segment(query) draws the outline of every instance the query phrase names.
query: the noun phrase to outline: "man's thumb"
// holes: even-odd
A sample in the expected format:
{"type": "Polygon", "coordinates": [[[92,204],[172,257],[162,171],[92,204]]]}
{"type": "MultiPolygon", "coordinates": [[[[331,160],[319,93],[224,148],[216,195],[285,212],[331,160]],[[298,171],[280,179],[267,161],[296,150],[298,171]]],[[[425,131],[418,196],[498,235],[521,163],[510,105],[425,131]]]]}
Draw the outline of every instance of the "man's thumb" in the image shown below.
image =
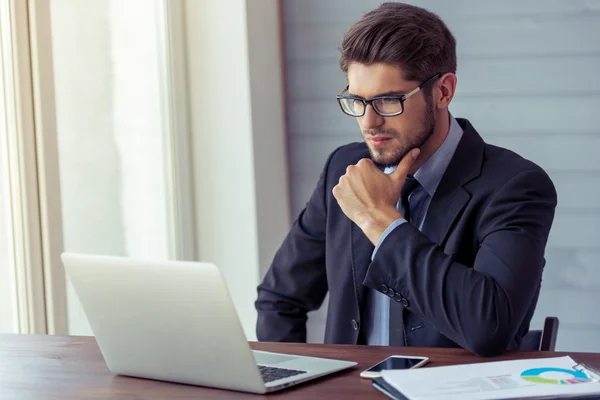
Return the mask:
{"type": "Polygon", "coordinates": [[[418,157],[420,153],[420,149],[415,148],[410,151],[403,157],[395,171],[392,174],[394,179],[400,180],[400,179],[404,180],[408,174],[411,167],[418,157]]]}

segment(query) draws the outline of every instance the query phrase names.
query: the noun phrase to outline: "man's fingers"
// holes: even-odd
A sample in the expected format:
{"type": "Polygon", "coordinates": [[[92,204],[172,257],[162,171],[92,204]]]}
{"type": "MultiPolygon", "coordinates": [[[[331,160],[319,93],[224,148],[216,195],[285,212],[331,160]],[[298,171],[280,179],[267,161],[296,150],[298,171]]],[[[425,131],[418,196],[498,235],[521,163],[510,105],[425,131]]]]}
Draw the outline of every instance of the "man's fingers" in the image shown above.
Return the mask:
{"type": "Polygon", "coordinates": [[[418,157],[420,153],[420,149],[416,148],[408,152],[403,158],[398,165],[395,171],[391,174],[394,180],[401,180],[403,181],[406,177],[411,167],[418,157]]]}

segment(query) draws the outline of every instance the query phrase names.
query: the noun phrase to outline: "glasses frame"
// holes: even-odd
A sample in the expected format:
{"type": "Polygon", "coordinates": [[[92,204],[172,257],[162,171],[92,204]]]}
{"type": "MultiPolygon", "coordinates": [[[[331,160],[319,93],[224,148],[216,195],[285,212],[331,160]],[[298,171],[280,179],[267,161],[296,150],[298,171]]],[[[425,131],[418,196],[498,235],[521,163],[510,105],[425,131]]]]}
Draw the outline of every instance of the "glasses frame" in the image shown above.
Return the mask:
{"type": "Polygon", "coordinates": [[[343,95],[348,91],[349,85],[336,96],[338,103],[344,114],[354,117],[360,117],[364,116],[368,105],[370,105],[377,114],[383,117],[391,117],[401,115],[404,111],[404,101],[421,90],[426,85],[434,81],[443,75],[442,73],[438,73],[421,83],[419,86],[408,93],[400,96],[377,96],[370,99],[364,99],[360,97],[343,95]],[[379,112],[376,107],[373,106],[373,102],[380,99],[395,99],[400,101],[401,110],[397,113],[387,114],[379,112]],[[363,112],[360,114],[351,114],[346,111],[342,105],[342,100],[346,99],[351,99],[357,101],[361,101],[364,105],[363,112]]]}

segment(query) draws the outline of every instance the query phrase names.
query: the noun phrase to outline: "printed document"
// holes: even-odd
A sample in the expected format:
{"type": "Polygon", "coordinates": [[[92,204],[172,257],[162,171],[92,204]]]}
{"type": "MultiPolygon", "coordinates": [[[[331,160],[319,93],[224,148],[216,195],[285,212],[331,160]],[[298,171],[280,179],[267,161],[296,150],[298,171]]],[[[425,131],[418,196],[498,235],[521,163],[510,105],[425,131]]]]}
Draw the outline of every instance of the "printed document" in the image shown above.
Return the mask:
{"type": "Polygon", "coordinates": [[[383,379],[410,400],[431,399],[442,400],[459,398],[465,400],[476,399],[543,398],[554,398],[567,397],[589,394],[600,394],[600,384],[595,376],[589,372],[574,368],[577,363],[569,356],[560,357],[480,363],[454,366],[434,367],[407,370],[383,371],[383,379]]]}

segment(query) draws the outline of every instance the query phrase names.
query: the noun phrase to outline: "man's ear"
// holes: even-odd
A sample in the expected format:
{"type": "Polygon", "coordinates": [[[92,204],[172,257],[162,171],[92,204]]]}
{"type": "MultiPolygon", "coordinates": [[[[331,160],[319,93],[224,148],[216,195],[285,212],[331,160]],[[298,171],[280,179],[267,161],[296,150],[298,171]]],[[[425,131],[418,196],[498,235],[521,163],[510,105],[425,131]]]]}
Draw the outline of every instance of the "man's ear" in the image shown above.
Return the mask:
{"type": "Polygon", "coordinates": [[[442,108],[447,108],[452,100],[455,93],[457,82],[457,76],[453,73],[445,73],[438,81],[436,87],[434,90],[434,97],[436,104],[437,108],[444,109],[442,108]]]}

